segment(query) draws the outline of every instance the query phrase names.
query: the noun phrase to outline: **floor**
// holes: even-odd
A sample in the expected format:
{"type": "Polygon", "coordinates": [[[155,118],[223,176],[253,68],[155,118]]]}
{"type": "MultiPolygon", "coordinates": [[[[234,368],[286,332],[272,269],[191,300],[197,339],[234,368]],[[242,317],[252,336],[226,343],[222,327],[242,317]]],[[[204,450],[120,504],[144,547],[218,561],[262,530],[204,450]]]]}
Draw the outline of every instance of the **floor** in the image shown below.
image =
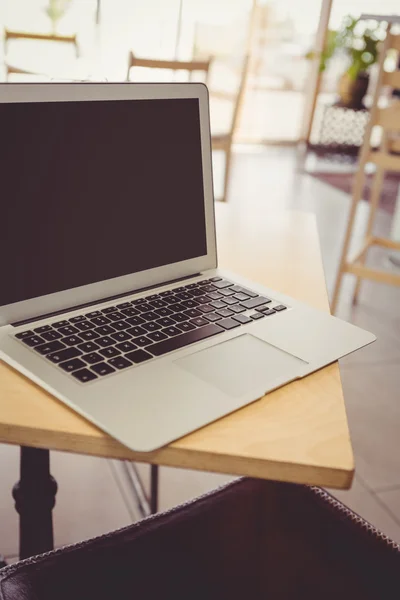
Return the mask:
{"type": "MultiPolygon", "coordinates": [[[[369,347],[341,361],[342,380],[356,462],[356,476],[352,489],[347,492],[331,490],[333,494],[400,544],[400,456],[398,440],[400,429],[400,404],[399,400],[400,370],[400,289],[368,283],[363,284],[359,305],[353,308],[349,302],[352,286],[351,277],[345,284],[338,312],[340,316],[376,333],[379,341],[369,347]]],[[[233,160],[229,200],[232,211],[257,211],[261,219],[267,219],[270,212],[291,208],[314,212],[317,217],[328,289],[332,291],[349,205],[349,196],[296,169],[303,164],[293,148],[264,148],[254,147],[237,147],[233,160]]],[[[106,532],[128,524],[137,519],[137,509],[128,491],[120,483],[118,462],[89,457],[53,452],[51,457],[53,474],[60,485],[54,514],[55,544],[60,546],[106,532]]],[[[0,551],[11,559],[17,555],[18,541],[18,523],[11,496],[11,489],[18,477],[18,448],[0,444],[0,470],[1,474],[0,501],[0,551]]],[[[232,477],[161,467],[160,494],[160,509],[166,509],[228,481],[232,477]]],[[[376,222],[380,234],[389,232],[391,216],[381,211],[376,222]]],[[[215,180],[217,197],[221,187],[223,168],[221,157],[215,156],[215,180]]],[[[358,213],[355,242],[362,231],[368,208],[362,203],[358,213]]],[[[382,263],[388,259],[379,252],[371,256],[372,263],[382,263]]],[[[144,478],[148,480],[148,467],[140,465],[144,478]]],[[[316,168],[311,159],[306,168],[316,168]]]]}

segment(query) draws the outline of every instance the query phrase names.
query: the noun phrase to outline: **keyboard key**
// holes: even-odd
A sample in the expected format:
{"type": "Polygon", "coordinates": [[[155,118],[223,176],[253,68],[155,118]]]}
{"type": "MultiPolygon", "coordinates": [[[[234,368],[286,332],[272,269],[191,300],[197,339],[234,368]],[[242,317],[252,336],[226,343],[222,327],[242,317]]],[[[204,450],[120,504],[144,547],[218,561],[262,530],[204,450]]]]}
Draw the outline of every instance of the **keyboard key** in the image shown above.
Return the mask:
{"type": "Polygon", "coordinates": [[[237,293],[233,296],[239,301],[244,301],[249,299],[251,297],[247,294],[241,293],[237,293]]]}
{"type": "Polygon", "coordinates": [[[242,324],[246,324],[252,322],[252,319],[245,315],[241,314],[236,314],[238,315],[235,315],[231,318],[238,322],[242,324]]]}
{"type": "Polygon", "coordinates": [[[60,339],[62,336],[59,332],[59,331],[53,329],[51,330],[46,332],[42,334],[42,337],[47,341],[52,341],[60,339]]]}
{"type": "Polygon", "coordinates": [[[199,310],[195,309],[187,309],[189,310],[185,310],[183,314],[190,318],[200,317],[202,313],[199,310]]]}
{"type": "Polygon", "coordinates": [[[126,316],[131,317],[140,314],[140,311],[135,308],[131,307],[121,310],[121,312],[126,316]]]}
{"type": "Polygon", "coordinates": [[[196,298],[196,302],[201,305],[204,304],[208,304],[209,302],[209,298],[206,296],[201,296],[196,298]]]}
{"type": "Polygon", "coordinates": [[[210,322],[214,322],[220,320],[221,318],[221,316],[215,313],[210,313],[205,315],[205,319],[206,319],[210,322]]]}
{"type": "Polygon", "coordinates": [[[224,319],[218,322],[218,325],[224,327],[224,329],[225,329],[229,330],[240,326],[240,324],[238,322],[231,318],[226,318],[228,319],[224,319]]]}
{"type": "Polygon", "coordinates": [[[132,366],[132,362],[128,360],[124,357],[116,357],[118,358],[113,358],[109,360],[109,363],[114,367],[119,370],[121,370],[130,366],[132,366]]]}
{"type": "Polygon", "coordinates": [[[230,309],[223,308],[225,309],[221,309],[217,311],[215,312],[222,317],[228,317],[235,313],[233,313],[230,309]]]}
{"type": "Polygon", "coordinates": [[[246,309],[243,307],[237,304],[235,305],[229,307],[231,308],[228,308],[236,314],[240,313],[245,312],[246,309]]]}
{"type": "Polygon", "coordinates": [[[125,317],[125,315],[120,312],[117,311],[109,315],[108,316],[112,323],[120,321],[124,319],[125,317]]]}
{"type": "Polygon", "coordinates": [[[87,331],[93,329],[95,326],[92,322],[88,320],[85,320],[81,322],[76,324],[76,327],[81,331],[87,331]]]}
{"type": "Polygon", "coordinates": [[[181,287],[174,288],[173,292],[174,291],[176,293],[183,291],[184,291],[185,287],[186,286],[179,286],[181,287]]]}
{"type": "Polygon", "coordinates": [[[52,327],[57,328],[58,328],[70,325],[68,324],[70,323],[66,320],[62,320],[54,323],[52,323],[52,327]]]}
{"type": "Polygon", "coordinates": [[[190,300],[192,297],[193,296],[189,293],[185,291],[184,291],[177,294],[176,295],[179,300],[190,300]]]}
{"type": "Polygon", "coordinates": [[[231,296],[229,297],[225,297],[224,300],[225,304],[229,306],[233,305],[238,303],[238,301],[235,297],[231,296]]]}
{"type": "Polygon", "coordinates": [[[153,332],[158,330],[161,329],[161,325],[155,322],[151,321],[151,322],[144,324],[143,327],[145,329],[149,332],[153,332]]]}
{"type": "Polygon", "coordinates": [[[188,317],[183,313],[178,312],[173,315],[172,314],[171,320],[172,318],[175,323],[179,323],[186,322],[188,319],[188,317]]]}
{"type": "MultiPolygon", "coordinates": [[[[196,329],[196,325],[195,325],[190,322],[184,322],[186,323],[181,323],[176,326],[182,331],[187,332],[185,331],[190,331],[196,329]]],[[[207,321],[206,322],[207,324],[207,321]]]]}
{"type": "Polygon", "coordinates": [[[143,335],[147,333],[145,329],[144,328],[139,326],[134,326],[136,327],[132,327],[125,331],[129,334],[134,337],[143,335]]]}
{"type": "Polygon", "coordinates": [[[205,305],[200,305],[197,309],[203,313],[207,313],[215,311],[214,310],[214,308],[208,304],[203,304],[205,305]]]}
{"type": "Polygon", "coordinates": [[[222,278],[220,277],[213,277],[208,280],[211,282],[221,281],[222,278]]]}
{"type": "Polygon", "coordinates": [[[69,346],[73,346],[78,344],[82,342],[82,340],[79,336],[71,335],[73,336],[64,337],[62,338],[62,342],[69,346]]]}
{"type": "Polygon", "coordinates": [[[73,324],[81,322],[85,320],[85,316],[81,315],[79,315],[69,319],[69,323],[75,323],[73,324]]]}
{"type": "Polygon", "coordinates": [[[173,294],[173,291],[171,290],[167,290],[162,292],[158,295],[163,298],[164,298],[173,294]]]}
{"type": "Polygon", "coordinates": [[[215,292],[217,291],[210,293],[207,294],[207,297],[212,300],[217,300],[223,298],[222,294],[219,292],[215,292]]]}
{"type": "Polygon", "coordinates": [[[151,302],[151,306],[154,308],[160,308],[167,307],[168,305],[168,303],[163,300],[159,299],[155,300],[152,300],[151,302]]]}
{"type": "Polygon", "coordinates": [[[78,370],[73,372],[72,375],[81,382],[84,383],[88,382],[97,378],[97,376],[88,369],[84,368],[85,369],[78,370]]]}
{"type": "Polygon", "coordinates": [[[44,332],[52,330],[50,325],[45,325],[34,329],[35,333],[36,333],[40,334],[44,332]]]}
{"type": "Polygon", "coordinates": [[[130,339],[131,339],[131,335],[124,331],[120,331],[122,332],[117,332],[113,334],[111,334],[111,336],[115,341],[120,342],[126,341],[130,339]]]}
{"type": "Polygon", "coordinates": [[[198,317],[190,320],[190,324],[191,323],[197,327],[200,327],[208,324],[208,321],[206,320],[202,317],[198,317]]]}
{"type": "Polygon", "coordinates": [[[102,326],[106,325],[110,323],[110,319],[108,319],[107,317],[99,316],[101,317],[96,317],[90,320],[96,326],[102,326]]]}
{"type": "Polygon", "coordinates": [[[115,343],[115,340],[108,336],[104,336],[97,339],[96,343],[97,343],[104,348],[112,345],[115,343]]]}
{"type": "Polygon", "coordinates": [[[221,289],[220,292],[222,296],[226,297],[234,295],[234,291],[228,288],[223,288],[225,289],[221,289]]]}
{"type": "Polygon", "coordinates": [[[160,331],[157,331],[149,333],[147,337],[153,341],[153,342],[157,342],[162,340],[167,339],[167,336],[163,333],[160,331]]]}
{"type": "Polygon", "coordinates": [[[28,337],[23,339],[23,342],[27,345],[31,347],[34,347],[44,343],[45,341],[44,339],[39,336],[35,335],[28,337]]]}
{"type": "MultiPolygon", "coordinates": [[[[166,318],[159,319],[158,318],[157,323],[161,325],[163,327],[173,326],[175,325],[175,321],[168,317],[164,317],[166,318]]],[[[187,319],[186,315],[185,314],[185,319],[187,319]]],[[[175,314],[174,317],[175,319],[175,314]]]]}
{"type": "Polygon", "coordinates": [[[131,300],[131,304],[135,305],[136,306],[142,304],[146,302],[146,298],[138,298],[140,299],[136,299],[132,301],[131,300]]]}
{"type": "Polygon", "coordinates": [[[215,292],[216,290],[215,286],[211,284],[206,284],[200,288],[203,292],[204,294],[211,293],[215,292]]]}
{"type": "Polygon", "coordinates": [[[102,313],[107,315],[117,310],[116,306],[111,306],[101,310],[102,313]]]}
{"type": "Polygon", "coordinates": [[[136,326],[145,323],[145,320],[142,318],[138,316],[133,316],[135,317],[130,317],[126,319],[126,322],[130,324],[132,326],[136,326]]]}
{"type": "Polygon", "coordinates": [[[97,327],[93,330],[101,336],[105,335],[109,335],[115,332],[115,330],[112,326],[108,325],[104,325],[104,326],[97,327]]]}
{"type": "Polygon", "coordinates": [[[78,349],[85,353],[88,353],[95,352],[99,347],[100,346],[93,342],[85,342],[78,345],[78,349]]]}
{"type": "Polygon", "coordinates": [[[177,302],[178,303],[172,304],[169,307],[172,312],[176,314],[184,311],[188,309],[181,303],[177,302]]]}
{"type": "Polygon", "coordinates": [[[142,336],[138,337],[133,340],[134,342],[137,346],[142,347],[147,346],[152,343],[152,340],[145,336],[142,336]]]}
{"type": "Polygon", "coordinates": [[[86,314],[85,316],[90,319],[94,318],[95,317],[99,317],[101,316],[101,312],[97,310],[86,314]]]}
{"type": "Polygon", "coordinates": [[[256,320],[263,318],[264,318],[265,315],[264,314],[260,312],[257,312],[251,315],[250,314],[251,319],[256,320]]]}
{"type": "Polygon", "coordinates": [[[76,358],[65,362],[59,363],[59,366],[63,369],[68,372],[71,372],[86,366],[84,362],[78,358],[76,358]]]}
{"type": "Polygon", "coordinates": [[[267,303],[269,302],[269,299],[261,296],[257,296],[259,297],[249,299],[249,300],[242,302],[241,305],[247,309],[252,309],[267,303]]]}
{"type": "Polygon", "coordinates": [[[181,332],[177,327],[171,326],[169,327],[167,327],[162,330],[163,333],[171,337],[172,336],[180,334],[181,332]]]}
{"type": "Polygon", "coordinates": [[[140,312],[148,312],[153,310],[153,309],[152,305],[146,302],[139,305],[138,308],[140,312]]]}
{"type": "Polygon", "coordinates": [[[274,307],[274,310],[279,312],[287,309],[287,307],[283,305],[279,305],[274,307]]]}
{"type": "Polygon", "coordinates": [[[126,342],[124,342],[116,344],[115,347],[116,348],[122,352],[128,352],[133,350],[137,348],[137,346],[130,341],[126,342]]]}
{"type": "Polygon", "coordinates": [[[62,342],[58,341],[54,341],[52,342],[48,342],[48,343],[35,346],[34,349],[38,352],[43,355],[45,355],[58,350],[65,349],[66,347],[62,342]]]}
{"type": "Polygon", "coordinates": [[[83,353],[75,347],[71,347],[60,351],[49,354],[45,357],[54,363],[59,363],[79,356],[83,353]]]}
{"type": "Polygon", "coordinates": [[[218,289],[221,289],[226,288],[232,286],[232,283],[226,280],[217,280],[219,281],[213,282],[215,287],[218,289]]]}
{"type": "Polygon", "coordinates": [[[62,327],[57,330],[64,336],[67,336],[79,333],[79,331],[75,326],[69,325],[68,326],[62,327]]]}
{"type": "Polygon", "coordinates": [[[269,316],[277,313],[275,311],[274,309],[267,308],[260,312],[266,316],[269,316]]]}
{"type": "Polygon", "coordinates": [[[99,352],[103,357],[108,358],[112,358],[117,356],[121,354],[121,352],[117,349],[114,347],[110,347],[100,349],[99,352]]]}
{"type": "Polygon", "coordinates": [[[166,317],[172,315],[174,311],[170,308],[162,307],[164,308],[156,309],[154,312],[160,317],[166,317]]]}
{"type": "Polygon", "coordinates": [[[226,307],[227,306],[225,302],[220,300],[218,300],[210,302],[210,306],[211,306],[215,309],[222,309],[226,307]]]}
{"type": "Polygon", "coordinates": [[[96,363],[104,360],[104,357],[102,356],[96,352],[91,352],[93,353],[86,354],[81,357],[86,363],[90,364],[94,364],[96,363]]]}
{"type": "Polygon", "coordinates": [[[87,331],[78,333],[83,340],[88,341],[96,339],[99,337],[100,337],[99,334],[94,331],[91,330],[87,331]]]}
{"type": "Polygon", "coordinates": [[[127,329],[131,327],[131,325],[125,321],[117,321],[119,322],[114,322],[112,325],[113,328],[118,331],[122,331],[127,329]]]}
{"type": "Polygon", "coordinates": [[[181,304],[184,308],[185,309],[189,309],[194,308],[198,306],[198,302],[194,300],[189,300],[181,302],[181,304]]]}
{"type": "Polygon", "coordinates": [[[101,376],[104,376],[109,374],[115,372],[115,369],[108,364],[104,362],[100,362],[102,363],[97,363],[91,366],[91,369],[96,373],[101,376]]]}
{"type": "Polygon", "coordinates": [[[150,301],[157,299],[159,299],[159,295],[157,294],[153,294],[149,296],[147,296],[147,300],[150,301]]]}
{"type": "Polygon", "coordinates": [[[151,312],[142,313],[141,317],[146,321],[153,321],[158,319],[159,317],[160,316],[153,311],[149,311],[151,312]]]}
{"type": "Polygon", "coordinates": [[[116,305],[116,308],[119,310],[130,308],[131,308],[131,303],[129,302],[126,302],[116,305]]]}
{"type": "Polygon", "coordinates": [[[191,290],[191,296],[194,298],[199,297],[204,295],[201,289],[199,288],[191,290]]]}
{"type": "Polygon", "coordinates": [[[201,328],[197,328],[194,330],[168,339],[157,343],[150,347],[150,352],[155,355],[159,356],[184,347],[190,344],[207,339],[208,338],[217,334],[224,332],[224,329],[214,324],[209,324],[206,326],[201,328]]]}
{"type": "Polygon", "coordinates": [[[138,364],[153,358],[153,356],[147,352],[143,350],[136,350],[125,355],[127,359],[128,359],[133,362],[133,363],[138,364]]]}
{"type": "Polygon", "coordinates": [[[34,335],[34,332],[30,330],[28,330],[26,331],[20,332],[14,335],[18,339],[24,339],[26,338],[34,335]]]}
{"type": "Polygon", "coordinates": [[[254,292],[242,287],[238,285],[232,285],[230,289],[236,293],[241,293],[245,294],[250,297],[256,297],[259,295],[258,294],[254,292]]]}
{"type": "Polygon", "coordinates": [[[200,284],[196,282],[188,285],[184,287],[189,290],[194,289],[200,284]]]}
{"type": "Polygon", "coordinates": [[[168,305],[170,305],[174,304],[179,303],[179,297],[178,299],[175,295],[171,294],[170,296],[164,298],[168,305]]]}

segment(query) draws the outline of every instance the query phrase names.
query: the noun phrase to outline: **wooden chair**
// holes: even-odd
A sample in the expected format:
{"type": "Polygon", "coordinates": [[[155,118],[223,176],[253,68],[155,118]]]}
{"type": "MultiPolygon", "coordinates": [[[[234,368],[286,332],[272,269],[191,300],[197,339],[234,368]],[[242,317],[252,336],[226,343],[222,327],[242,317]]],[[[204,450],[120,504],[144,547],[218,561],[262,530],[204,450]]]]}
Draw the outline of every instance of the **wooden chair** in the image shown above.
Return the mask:
{"type": "Polygon", "coordinates": [[[4,30],[4,54],[7,54],[8,47],[10,40],[25,40],[48,41],[70,44],[74,45],[77,58],[79,55],[79,48],[76,34],[70,35],[49,34],[21,31],[10,30],[6,28],[4,30]]]}
{"type": "Polygon", "coordinates": [[[336,308],[343,276],[346,273],[353,273],[357,278],[353,298],[353,303],[357,302],[362,278],[377,282],[400,286],[400,274],[382,270],[369,268],[365,263],[368,251],[373,245],[393,250],[400,250],[400,243],[387,238],[373,236],[373,226],[386,169],[400,172],[400,146],[398,137],[400,133],[400,100],[391,98],[388,105],[384,108],[379,108],[379,101],[382,95],[382,89],[388,87],[394,89],[400,88],[400,70],[389,72],[385,72],[385,61],[389,50],[400,52],[400,36],[391,34],[389,29],[381,50],[378,69],[377,80],[364,141],[360,154],[359,167],[354,184],[351,208],[331,306],[333,313],[336,308]],[[359,251],[351,261],[347,259],[358,202],[362,196],[365,174],[364,170],[367,163],[375,164],[375,172],[371,190],[369,219],[367,225],[364,243],[359,251]],[[382,131],[381,142],[378,149],[372,149],[371,144],[371,132],[378,125],[382,131]]]}
{"type": "MultiPolygon", "coordinates": [[[[245,88],[245,78],[247,71],[248,58],[246,57],[243,64],[239,88],[235,94],[222,91],[214,92],[210,90],[210,99],[216,99],[226,101],[233,103],[233,114],[230,127],[228,132],[222,134],[214,135],[211,131],[212,146],[213,150],[219,150],[225,152],[225,169],[222,201],[226,201],[227,197],[230,168],[233,137],[237,124],[245,88]]],[[[130,75],[132,67],[139,67],[159,69],[164,69],[172,71],[188,71],[190,81],[194,72],[202,72],[205,74],[204,83],[208,82],[212,59],[197,60],[191,61],[165,60],[138,58],[130,51],[128,62],[127,81],[130,81],[130,75]]]]}

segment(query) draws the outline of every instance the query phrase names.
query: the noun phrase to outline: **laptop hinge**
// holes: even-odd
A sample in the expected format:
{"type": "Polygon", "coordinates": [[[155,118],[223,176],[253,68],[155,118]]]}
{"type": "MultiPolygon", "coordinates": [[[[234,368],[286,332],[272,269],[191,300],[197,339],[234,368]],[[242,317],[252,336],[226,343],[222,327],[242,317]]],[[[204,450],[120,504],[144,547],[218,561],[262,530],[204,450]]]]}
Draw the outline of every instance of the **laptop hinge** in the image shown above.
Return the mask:
{"type": "Polygon", "coordinates": [[[11,323],[9,324],[15,327],[21,326],[60,315],[73,311],[80,310],[89,307],[95,306],[106,302],[115,300],[157,288],[161,288],[178,282],[188,280],[201,275],[201,273],[196,273],[184,277],[172,280],[151,286],[133,290],[112,296],[103,298],[98,300],[83,304],[48,313],[11,323]]]}

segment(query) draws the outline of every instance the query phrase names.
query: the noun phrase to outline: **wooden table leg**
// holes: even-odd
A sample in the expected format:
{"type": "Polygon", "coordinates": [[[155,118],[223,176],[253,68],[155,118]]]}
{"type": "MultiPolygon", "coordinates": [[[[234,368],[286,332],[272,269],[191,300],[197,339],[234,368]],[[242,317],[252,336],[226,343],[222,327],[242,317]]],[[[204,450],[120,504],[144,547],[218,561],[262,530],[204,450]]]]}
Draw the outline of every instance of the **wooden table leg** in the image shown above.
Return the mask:
{"type": "Polygon", "coordinates": [[[21,447],[20,462],[20,480],[13,488],[13,495],[16,509],[19,514],[20,527],[19,542],[20,560],[33,555],[53,550],[53,535],[52,510],[55,504],[55,497],[57,490],[57,483],[50,474],[50,454],[48,450],[25,447],[21,447]]]}

